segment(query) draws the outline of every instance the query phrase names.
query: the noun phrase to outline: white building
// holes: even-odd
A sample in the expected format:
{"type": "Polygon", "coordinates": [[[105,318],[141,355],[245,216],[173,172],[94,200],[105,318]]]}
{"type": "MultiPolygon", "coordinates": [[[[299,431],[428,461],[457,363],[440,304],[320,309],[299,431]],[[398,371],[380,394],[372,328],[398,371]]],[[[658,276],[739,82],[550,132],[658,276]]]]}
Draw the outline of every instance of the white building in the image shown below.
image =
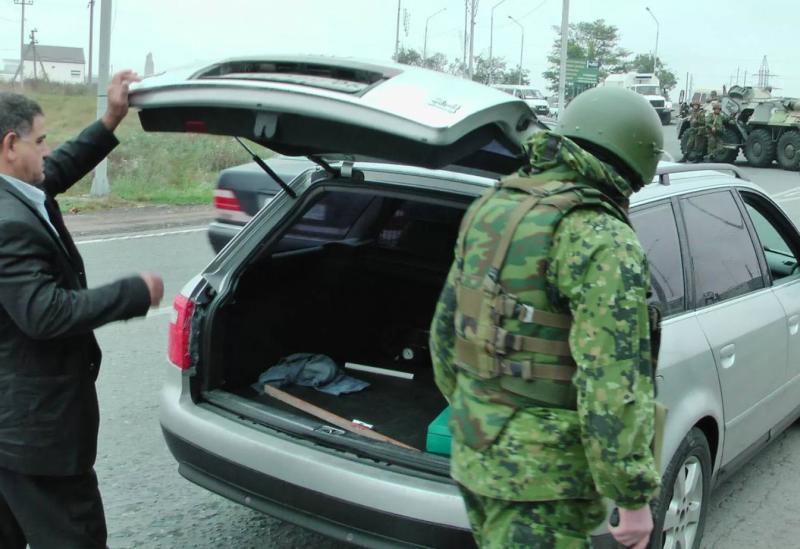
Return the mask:
{"type": "Polygon", "coordinates": [[[85,63],[84,52],[82,48],[39,45],[32,47],[28,45],[25,50],[23,71],[25,79],[45,79],[42,73],[43,69],[47,80],[52,82],[81,84],[85,82],[85,63]]]}
{"type": "Polygon", "coordinates": [[[19,63],[19,59],[7,59],[3,58],[5,59],[0,59],[0,82],[10,82],[13,78],[18,68],[19,63]]]}

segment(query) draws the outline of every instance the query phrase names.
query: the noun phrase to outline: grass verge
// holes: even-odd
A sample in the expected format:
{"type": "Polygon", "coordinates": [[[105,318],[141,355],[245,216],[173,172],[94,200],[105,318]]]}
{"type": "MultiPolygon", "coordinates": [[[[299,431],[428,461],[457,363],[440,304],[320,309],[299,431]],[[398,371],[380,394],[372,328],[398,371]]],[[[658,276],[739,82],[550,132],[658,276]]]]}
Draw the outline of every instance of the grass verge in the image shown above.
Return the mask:
{"type": "MultiPolygon", "coordinates": [[[[217,176],[222,169],[249,161],[249,155],[230,137],[187,134],[159,134],[147,133],[142,130],[135,112],[131,111],[115,133],[121,144],[108,156],[108,175],[111,193],[105,197],[95,197],[90,195],[92,174],[87,175],[59,198],[62,209],[74,211],[102,209],[146,203],[175,205],[210,204],[217,176]]],[[[45,124],[49,145],[54,148],[76,135],[85,127],[98,118],[94,90],[85,86],[47,84],[30,86],[26,83],[25,94],[40,103],[45,114],[45,124]]],[[[256,150],[266,158],[272,153],[256,145],[256,150]]],[[[0,90],[15,91],[5,85],[0,90]]]]}

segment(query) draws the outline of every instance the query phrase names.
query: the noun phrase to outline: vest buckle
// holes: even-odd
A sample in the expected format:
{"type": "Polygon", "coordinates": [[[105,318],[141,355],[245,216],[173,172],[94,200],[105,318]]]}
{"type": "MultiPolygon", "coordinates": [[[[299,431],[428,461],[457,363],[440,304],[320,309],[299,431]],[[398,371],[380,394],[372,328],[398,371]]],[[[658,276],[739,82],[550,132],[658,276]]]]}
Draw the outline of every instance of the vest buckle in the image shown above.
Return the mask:
{"type": "Polygon", "coordinates": [[[527,323],[532,323],[534,317],[535,309],[533,306],[516,302],[514,309],[514,316],[522,322],[527,323]]]}
{"type": "Polygon", "coordinates": [[[499,326],[494,326],[494,331],[490,338],[486,344],[486,350],[490,355],[499,356],[504,356],[508,353],[509,349],[516,350],[515,340],[515,336],[499,326]]]}

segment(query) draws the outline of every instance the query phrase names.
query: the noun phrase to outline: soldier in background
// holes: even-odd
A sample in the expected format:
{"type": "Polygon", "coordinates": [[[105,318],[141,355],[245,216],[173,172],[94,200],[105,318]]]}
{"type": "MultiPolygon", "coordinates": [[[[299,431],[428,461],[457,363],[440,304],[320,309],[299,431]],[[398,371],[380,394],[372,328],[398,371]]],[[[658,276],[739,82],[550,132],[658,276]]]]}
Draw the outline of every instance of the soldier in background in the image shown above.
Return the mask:
{"type": "Polygon", "coordinates": [[[477,543],[482,547],[589,547],[589,533],[606,519],[605,496],[619,507],[619,524],[609,529],[618,542],[637,549],[646,547],[653,525],[649,504],[661,482],[650,445],[654,432],[654,386],[646,294],[650,283],[646,257],[627,218],[629,196],[653,178],[664,141],[660,121],[646,98],[628,90],[603,87],[586,91],[573,99],[554,131],[537,133],[527,146],[531,165],[504,179],[472,205],[464,217],[456,245],[454,261],[438,303],[431,328],[431,351],[436,383],[451,405],[452,456],[450,473],[459,484],[477,543]]]}
{"type": "Polygon", "coordinates": [[[687,160],[690,162],[701,162],[706,154],[706,148],[707,142],[706,138],[705,113],[700,107],[700,101],[692,101],[692,111],[690,117],[690,127],[688,131],[692,132],[687,141],[686,158],[681,160],[687,160]]]}
{"type": "Polygon", "coordinates": [[[722,138],[725,128],[729,121],[729,117],[721,112],[721,104],[717,101],[712,102],[712,113],[705,118],[705,123],[708,140],[707,144],[708,150],[708,155],[706,158],[711,161],[715,161],[724,154],[724,143],[722,138]]]}

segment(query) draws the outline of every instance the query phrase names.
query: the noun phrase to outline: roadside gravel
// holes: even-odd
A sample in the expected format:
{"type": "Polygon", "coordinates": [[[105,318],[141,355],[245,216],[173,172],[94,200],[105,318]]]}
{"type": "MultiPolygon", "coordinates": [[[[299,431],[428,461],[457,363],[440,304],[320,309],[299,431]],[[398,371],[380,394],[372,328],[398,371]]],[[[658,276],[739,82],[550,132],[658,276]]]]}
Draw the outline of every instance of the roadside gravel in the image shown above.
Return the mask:
{"type": "Polygon", "coordinates": [[[64,221],[74,238],[91,236],[116,234],[191,226],[204,226],[214,219],[214,208],[210,205],[177,206],[167,205],[157,205],[127,208],[118,208],[88,212],[72,213],[64,213],[64,221]]]}

